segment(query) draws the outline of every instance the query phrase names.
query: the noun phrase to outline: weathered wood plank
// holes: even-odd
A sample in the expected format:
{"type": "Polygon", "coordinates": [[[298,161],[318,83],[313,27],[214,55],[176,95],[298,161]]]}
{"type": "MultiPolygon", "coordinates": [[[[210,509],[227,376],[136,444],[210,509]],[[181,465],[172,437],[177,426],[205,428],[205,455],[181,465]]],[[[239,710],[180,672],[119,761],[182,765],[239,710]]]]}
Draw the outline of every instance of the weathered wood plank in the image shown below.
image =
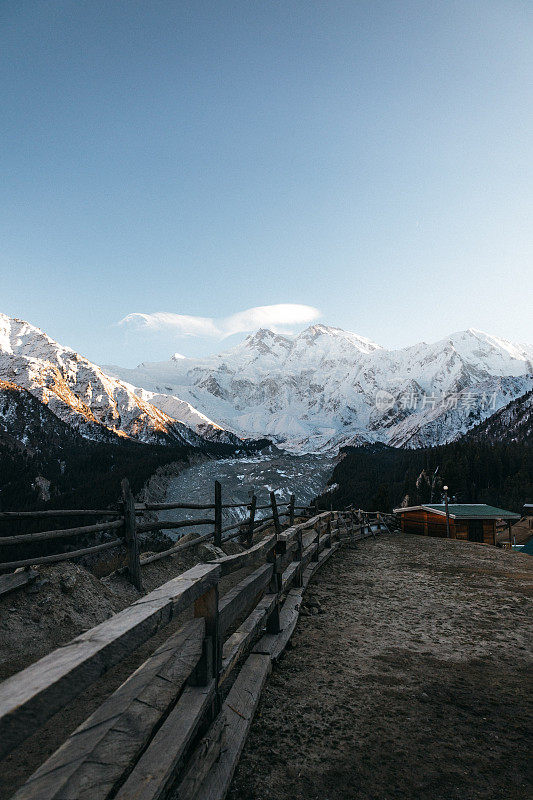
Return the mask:
{"type": "Polygon", "coordinates": [[[188,606],[211,586],[216,585],[220,576],[220,569],[216,564],[196,566],[150,593],[116,615],[76,638],[0,684],[0,757],[5,755],[37,729],[58,710],[75,697],[133,649],[145,641],[170,620],[172,616],[188,606]]]}
{"type": "Polygon", "coordinates": [[[40,564],[51,563],[57,563],[62,561],[71,560],[89,554],[98,552],[120,546],[123,544],[119,538],[111,541],[81,549],[60,554],[50,555],[30,558],[9,562],[4,562],[0,563],[0,569],[17,569],[21,567],[31,566],[40,564]]]}
{"type": "Polygon", "coordinates": [[[225,642],[222,654],[222,668],[218,684],[222,685],[230,676],[235,666],[262,631],[277,602],[277,594],[267,594],[233,634],[225,642]]]}
{"type": "Polygon", "coordinates": [[[303,578],[303,587],[306,588],[311,578],[314,574],[329,558],[340,546],[340,542],[335,542],[330,547],[325,549],[320,553],[318,561],[314,561],[309,564],[304,571],[303,578]]]}
{"type": "Polygon", "coordinates": [[[125,540],[128,551],[128,571],[129,579],[139,591],[143,591],[139,546],[133,496],[128,479],[124,478],[121,483],[122,495],[122,502],[124,518],[124,530],[125,540]]]}
{"type": "Polygon", "coordinates": [[[313,517],[306,521],[292,526],[281,532],[278,538],[280,542],[287,542],[292,540],[297,536],[299,531],[307,530],[315,527],[315,525],[325,522],[330,518],[332,512],[325,512],[313,517]]]}
{"type": "Polygon", "coordinates": [[[54,540],[58,538],[67,538],[73,536],[85,535],[110,530],[120,529],[123,525],[123,520],[116,520],[96,524],[66,529],[52,530],[28,534],[10,535],[0,536],[0,546],[11,546],[15,544],[54,540]]]}
{"type": "Polygon", "coordinates": [[[318,545],[316,541],[314,541],[304,550],[302,555],[301,562],[301,567],[303,571],[315,555],[318,549],[318,545]]]}
{"type": "Polygon", "coordinates": [[[205,687],[187,686],[178,702],[165,721],[125,782],[115,796],[114,800],[159,800],[165,796],[176,775],[184,754],[198,731],[202,721],[212,704],[215,696],[215,680],[205,687]]]}
{"type": "Polygon", "coordinates": [[[73,516],[71,517],[90,516],[110,516],[115,517],[119,516],[118,510],[113,510],[107,509],[101,510],[93,509],[89,510],[69,509],[56,509],[52,510],[29,511],[25,512],[14,511],[0,512],[0,521],[14,519],[36,519],[52,517],[73,516]]]}
{"type": "Polygon", "coordinates": [[[223,800],[227,792],[251,725],[263,687],[271,670],[271,662],[268,656],[253,653],[247,659],[226,700],[223,705],[222,710],[225,720],[224,740],[219,760],[214,764],[198,791],[196,796],[197,800],[223,800]]]}
{"type": "Polygon", "coordinates": [[[289,563],[289,564],[282,574],[281,588],[282,593],[285,593],[289,589],[296,577],[300,566],[300,561],[294,561],[289,563]]]}
{"type": "Polygon", "coordinates": [[[298,619],[300,606],[302,599],[304,588],[299,586],[299,588],[288,591],[287,597],[280,611],[280,623],[281,631],[277,634],[265,634],[254,647],[252,652],[258,654],[267,655],[274,661],[278,659],[284,650],[295,629],[298,619]]]}
{"type": "Polygon", "coordinates": [[[273,550],[276,544],[276,535],[271,535],[262,540],[252,547],[241,553],[227,556],[208,562],[209,564],[218,565],[222,568],[222,576],[249,565],[253,564],[256,560],[263,560],[271,550],[273,550]]]}
{"type": "Polygon", "coordinates": [[[226,725],[226,716],[220,712],[219,715],[196,747],[188,763],[182,779],[173,795],[180,800],[195,800],[199,789],[220,756],[223,748],[226,725]]]}
{"type": "Polygon", "coordinates": [[[38,574],[35,570],[24,570],[12,574],[0,575],[0,596],[6,594],[31,583],[37,578],[38,574]]]}
{"type": "Polygon", "coordinates": [[[235,620],[248,610],[259,599],[270,582],[273,572],[273,564],[267,564],[260,567],[240,582],[225,595],[221,599],[219,603],[219,632],[222,637],[235,620]]]}
{"type": "Polygon", "coordinates": [[[154,728],[174,704],[183,686],[200,658],[205,627],[203,618],[188,623],[162,645],[107,699],[28,780],[12,800],[58,800],[65,797],[74,797],[78,800],[104,800],[125,777],[150,740],[154,728]]]}

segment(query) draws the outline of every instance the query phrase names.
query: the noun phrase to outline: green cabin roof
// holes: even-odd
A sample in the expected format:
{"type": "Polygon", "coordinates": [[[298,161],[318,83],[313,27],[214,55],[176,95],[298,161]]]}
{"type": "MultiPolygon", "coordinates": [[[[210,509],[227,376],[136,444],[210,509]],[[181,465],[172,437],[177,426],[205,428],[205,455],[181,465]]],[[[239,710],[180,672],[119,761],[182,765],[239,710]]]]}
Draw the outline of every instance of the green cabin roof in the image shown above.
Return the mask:
{"type": "MultiPolygon", "coordinates": [[[[457,519],[497,519],[519,520],[521,516],[513,512],[496,507],[484,504],[456,504],[448,503],[449,517],[457,519]]],[[[427,510],[432,510],[441,514],[446,514],[446,509],[445,504],[423,504],[421,507],[427,510]]]]}

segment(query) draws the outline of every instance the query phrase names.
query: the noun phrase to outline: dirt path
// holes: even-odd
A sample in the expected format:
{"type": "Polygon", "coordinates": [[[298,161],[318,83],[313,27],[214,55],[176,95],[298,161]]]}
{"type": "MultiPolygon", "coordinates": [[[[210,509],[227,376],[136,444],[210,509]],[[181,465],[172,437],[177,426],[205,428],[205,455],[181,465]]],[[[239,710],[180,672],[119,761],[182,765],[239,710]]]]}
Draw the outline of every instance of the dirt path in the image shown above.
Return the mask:
{"type": "Polygon", "coordinates": [[[531,673],[533,560],[527,556],[473,544],[411,536],[389,536],[362,543],[358,550],[342,549],[318,574],[305,600],[318,599],[323,612],[301,618],[293,640],[294,646],[272,672],[230,790],[229,800],[356,800],[478,800],[526,800],[533,796],[531,764],[531,673]]]}

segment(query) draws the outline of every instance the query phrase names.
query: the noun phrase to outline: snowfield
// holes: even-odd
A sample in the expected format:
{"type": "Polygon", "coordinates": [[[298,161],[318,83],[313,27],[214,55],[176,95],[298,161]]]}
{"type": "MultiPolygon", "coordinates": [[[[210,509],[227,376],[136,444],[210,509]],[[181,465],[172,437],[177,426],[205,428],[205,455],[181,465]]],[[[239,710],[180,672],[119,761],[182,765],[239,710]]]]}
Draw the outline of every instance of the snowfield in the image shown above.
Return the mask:
{"type": "Polygon", "coordinates": [[[230,351],[197,360],[182,358],[143,364],[132,370],[112,366],[104,367],[106,372],[156,394],[150,401],[165,411],[170,407],[169,395],[190,404],[224,428],[246,437],[268,436],[292,453],[328,451],[344,444],[379,441],[398,446],[426,446],[453,440],[533,387],[533,345],[518,345],[474,329],[456,333],[433,344],[422,343],[399,350],[387,350],[359,335],[323,325],[313,325],[296,336],[285,336],[262,328],[230,351]]]}
{"type": "Polygon", "coordinates": [[[329,452],[343,445],[378,441],[397,446],[420,447],[452,441],[533,387],[533,345],[517,345],[474,329],[457,333],[433,344],[422,343],[399,350],[386,350],[363,336],[324,325],[313,325],[294,337],[260,329],[230,351],[193,361],[176,354],[166,362],[144,363],[133,369],[97,366],[68,347],[63,347],[30,323],[0,315],[0,379],[26,389],[58,417],[86,436],[97,439],[102,429],[147,443],[177,442],[199,445],[205,440],[239,444],[239,437],[267,437],[293,454],[329,452]]]}

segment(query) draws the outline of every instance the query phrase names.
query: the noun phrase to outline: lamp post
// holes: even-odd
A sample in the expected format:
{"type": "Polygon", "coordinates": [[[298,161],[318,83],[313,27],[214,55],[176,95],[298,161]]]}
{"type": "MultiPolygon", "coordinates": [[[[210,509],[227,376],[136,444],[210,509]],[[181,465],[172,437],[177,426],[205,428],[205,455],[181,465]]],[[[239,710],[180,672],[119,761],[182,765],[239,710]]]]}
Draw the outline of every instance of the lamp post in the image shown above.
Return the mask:
{"type": "Polygon", "coordinates": [[[446,522],[447,538],[450,538],[450,525],[449,518],[448,495],[448,486],[443,486],[444,492],[445,504],[446,518],[446,522]]]}

